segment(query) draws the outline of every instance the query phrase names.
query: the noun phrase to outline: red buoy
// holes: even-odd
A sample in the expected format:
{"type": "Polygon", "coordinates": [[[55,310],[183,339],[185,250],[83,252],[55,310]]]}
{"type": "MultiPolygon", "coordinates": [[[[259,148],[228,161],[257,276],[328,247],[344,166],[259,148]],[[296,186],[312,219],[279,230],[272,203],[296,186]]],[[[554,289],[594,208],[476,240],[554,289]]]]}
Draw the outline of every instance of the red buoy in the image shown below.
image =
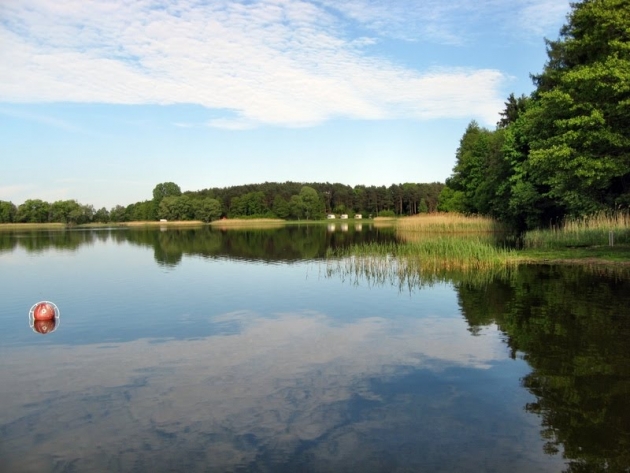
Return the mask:
{"type": "Polygon", "coordinates": [[[55,319],[55,309],[53,305],[47,302],[40,302],[34,307],[33,312],[33,316],[36,321],[49,321],[55,319]]]}

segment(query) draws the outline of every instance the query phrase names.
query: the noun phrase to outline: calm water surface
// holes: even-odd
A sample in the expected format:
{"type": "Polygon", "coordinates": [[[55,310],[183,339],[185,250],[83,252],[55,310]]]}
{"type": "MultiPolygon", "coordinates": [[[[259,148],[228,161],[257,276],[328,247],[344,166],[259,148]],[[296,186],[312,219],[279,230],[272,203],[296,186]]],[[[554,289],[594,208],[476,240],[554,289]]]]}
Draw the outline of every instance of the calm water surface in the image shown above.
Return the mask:
{"type": "Polygon", "coordinates": [[[317,226],[254,231],[178,230],[105,230],[0,234],[0,472],[138,471],[367,472],[630,472],[630,280],[626,275],[569,267],[528,267],[511,274],[484,278],[446,276],[404,290],[394,281],[380,284],[336,274],[325,261],[326,249],[355,242],[394,239],[392,231],[337,223],[335,227],[317,226]],[[52,300],[62,311],[55,331],[42,336],[29,327],[28,310],[39,300],[52,300]]]}

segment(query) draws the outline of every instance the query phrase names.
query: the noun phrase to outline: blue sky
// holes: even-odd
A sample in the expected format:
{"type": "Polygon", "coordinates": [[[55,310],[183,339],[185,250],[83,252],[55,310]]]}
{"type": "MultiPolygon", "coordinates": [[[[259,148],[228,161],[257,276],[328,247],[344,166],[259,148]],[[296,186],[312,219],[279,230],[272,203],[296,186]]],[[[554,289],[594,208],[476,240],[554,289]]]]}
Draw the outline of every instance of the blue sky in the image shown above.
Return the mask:
{"type": "Polygon", "coordinates": [[[156,183],[174,180],[184,191],[270,181],[327,182],[389,186],[394,183],[444,181],[451,173],[459,140],[471,119],[493,129],[508,94],[530,93],[533,88],[529,74],[541,71],[546,59],[544,38],[556,39],[570,7],[567,0],[182,0],[157,1],[141,0],[3,0],[0,4],[0,200],[9,200],[18,205],[30,197],[51,201],[70,198],[100,208],[149,199],[156,183]]]}

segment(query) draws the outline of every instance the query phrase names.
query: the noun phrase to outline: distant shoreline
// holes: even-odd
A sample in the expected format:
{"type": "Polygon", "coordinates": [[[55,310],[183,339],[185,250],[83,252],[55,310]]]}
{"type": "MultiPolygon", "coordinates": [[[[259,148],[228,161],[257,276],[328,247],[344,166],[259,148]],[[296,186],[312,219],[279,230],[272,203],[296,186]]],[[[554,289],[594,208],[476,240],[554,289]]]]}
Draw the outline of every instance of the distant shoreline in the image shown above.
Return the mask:
{"type": "Polygon", "coordinates": [[[292,220],[257,218],[253,219],[237,218],[216,220],[208,223],[199,220],[159,221],[133,221],[125,222],[91,223],[76,225],[70,225],[62,223],[0,223],[0,231],[5,230],[55,230],[124,227],[192,227],[196,226],[229,227],[257,227],[263,225],[275,225],[318,224],[326,223],[329,224],[338,222],[345,223],[350,222],[354,223],[371,222],[394,222],[395,218],[384,218],[378,217],[374,219],[334,219],[312,220],[292,220]]]}

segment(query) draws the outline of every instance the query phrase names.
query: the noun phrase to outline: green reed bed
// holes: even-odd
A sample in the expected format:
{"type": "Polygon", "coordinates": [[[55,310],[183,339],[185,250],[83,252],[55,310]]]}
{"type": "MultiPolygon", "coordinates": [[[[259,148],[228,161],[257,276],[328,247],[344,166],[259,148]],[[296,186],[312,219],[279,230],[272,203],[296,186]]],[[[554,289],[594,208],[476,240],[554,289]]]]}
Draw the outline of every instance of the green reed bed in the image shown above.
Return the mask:
{"type": "Polygon", "coordinates": [[[366,282],[371,285],[389,284],[410,290],[435,283],[456,281],[476,285],[486,284],[495,277],[507,277],[517,269],[515,251],[494,247],[489,237],[480,235],[463,237],[459,236],[425,236],[425,238],[411,242],[395,243],[366,243],[328,252],[327,276],[337,276],[355,283],[366,282]]]}
{"type": "Polygon", "coordinates": [[[563,224],[546,229],[528,231],[523,238],[523,249],[556,249],[580,247],[609,246],[611,242],[615,245],[630,245],[630,214],[626,212],[617,212],[612,214],[606,213],[600,213],[583,218],[566,220],[563,224]]]}
{"type": "Polygon", "coordinates": [[[498,277],[504,279],[508,278],[517,271],[517,266],[497,266],[475,271],[449,268],[434,262],[425,262],[421,264],[416,259],[397,258],[390,255],[357,255],[338,258],[327,259],[326,267],[326,277],[339,277],[344,281],[348,281],[354,284],[366,283],[371,286],[386,285],[398,286],[400,290],[411,290],[444,282],[455,282],[470,285],[476,287],[482,287],[498,277]]]}
{"type": "Polygon", "coordinates": [[[329,251],[328,258],[343,258],[352,257],[360,259],[357,264],[368,264],[378,269],[379,265],[388,266],[394,266],[405,271],[409,269],[422,270],[432,272],[439,270],[478,270],[509,266],[517,264],[517,258],[514,250],[494,246],[488,237],[480,236],[431,236],[409,242],[399,243],[370,243],[352,246],[344,249],[329,251]],[[368,257],[374,260],[363,261],[368,257]]]}
{"type": "Polygon", "coordinates": [[[491,218],[482,216],[468,216],[456,213],[433,213],[429,214],[421,214],[416,216],[401,218],[396,221],[396,229],[405,233],[437,233],[498,232],[505,231],[504,225],[491,218]]]}

